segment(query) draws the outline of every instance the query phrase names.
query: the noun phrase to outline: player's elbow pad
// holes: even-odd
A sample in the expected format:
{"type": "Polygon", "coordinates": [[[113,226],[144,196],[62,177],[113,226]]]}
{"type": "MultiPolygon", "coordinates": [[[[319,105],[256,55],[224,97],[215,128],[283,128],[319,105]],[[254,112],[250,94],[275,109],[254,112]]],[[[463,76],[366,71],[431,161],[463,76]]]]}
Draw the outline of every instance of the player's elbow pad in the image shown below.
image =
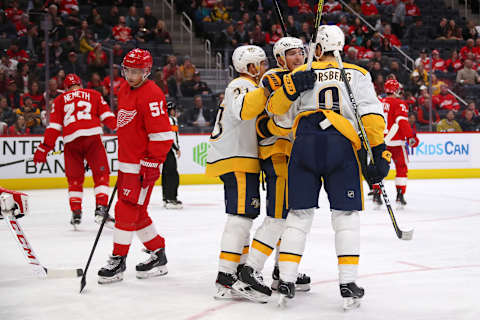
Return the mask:
{"type": "Polygon", "coordinates": [[[267,98],[264,93],[264,88],[258,88],[245,94],[243,101],[242,108],[240,114],[242,120],[250,120],[256,117],[264,110],[266,102],[267,102],[267,98]]]}
{"type": "Polygon", "coordinates": [[[384,138],[385,122],[383,116],[376,114],[369,114],[362,116],[361,120],[364,126],[371,147],[374,147],[383,143],[384,142],[384,138]]]}

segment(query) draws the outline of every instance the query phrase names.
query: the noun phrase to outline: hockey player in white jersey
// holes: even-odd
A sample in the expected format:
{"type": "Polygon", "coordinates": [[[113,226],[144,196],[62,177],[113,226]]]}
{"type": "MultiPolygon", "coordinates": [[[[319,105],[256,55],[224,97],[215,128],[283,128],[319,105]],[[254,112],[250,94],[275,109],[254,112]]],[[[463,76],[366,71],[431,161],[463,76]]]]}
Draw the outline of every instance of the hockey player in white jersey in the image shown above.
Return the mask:
{"type": "MultiPolygon", "coordinates": [[[[363,195],[360,165],[357,154],[364,154],[358,134],[359,129],[355,120],[355,116],[333,52],[343,50],[344,34],[338,26],[321,26],[318,31],[316,57],[318,61],[312,63],[312,70],[306,71],[306,64],[285,76],[282,87],[275,91],[269,101],[268,110],[276,114],[289,112],[291,126],[295,137],[288,169],[288,202],[290,208],[281,242],[279,263],[280,271],[280,283],[278,289],[282,299],[294,297],[297,271],[305,246],[306,236],[310,231],[313,219],[314,209],[318,207],[318,197],[323,182],[330,202],[332,225],[335,232],[335,244],[338,261],[340,292],[344,300],[344,308],[349,309],[357,306],[365,291],[356,284],[359,257],[360,239],[360,222],[359,211],[363,210],[363,195]],[[312,90],[298,90],[308,87],[308,83],[315,85],[312,90]]],[[[375,93],[370,74],[364,69],[355,65],[345,63],[344,68],[358,106],[360,116],[373,150],[375,164],[364,165],[365,178],[372,183],[380,182],[389,172],[390,153],[386,149],[383,137],[385,125],[382,106],[375,93]]]]}
{"type": "Polygon", "coordinates": [[[237,268],[239,264],[244,262],[248,253],[252,220],[258,216],[260,211],[259,179],[260,165],[258,157],[257,139],[255,126],[256,118],[264,109],[269,92],[265,89],[258,87],[258,82],[268,67],[266,53],[258,46],[247,45],[236,48],[232,55],[233,65],[240,76],[230,82],[225,91],[225,97],[219,109],[214,127],[210,139],[210,146],[207,158],[206,175],[220,178],[224,184],[224,191],[227,219],[221,241],[221,250],[219,260],[219,271],[216,281],[217,291],[216,298],[232,298],[232,293],[231,287],[237,278],[237,268]]]}
{"type": "MultiPolygon", "coordinates": [[[[271,289],[276,290],[278,286],[279,273],[278,264],[278,243],[284,228],[284,223],[288,211],[286,205],[287,179],[287,166],[291,148],[291,141],[290,130],[282,130],[274,125],[272,115],[264,111],[257,119],[257,132],[259,139],[259,154],[261,169],[265,175],[266,188],[267,194],[266,215],[260,227],[256,230],[245,265],[238,272],[238,281],[232,286],[238,293],[251,300],[262,302],[266,301],[273,291],[264,283],[261,272],[266,261],[277,245],[277,251],[275,267],[272,275],[273,279],[271,289]]],[[[271,69],[264,74],[259,85],[267,88],[271,91],[281,86],[283,76],[298,67],[304,64],[305,60],[304,48],[302,40],[292,37],[283,37],[276,42],[273,48],[273,52],[278,67],[271,69]]],[[[300,272],[296,281],[296,291],[308,291],[310,287],[310,278],[300,272]]]]}

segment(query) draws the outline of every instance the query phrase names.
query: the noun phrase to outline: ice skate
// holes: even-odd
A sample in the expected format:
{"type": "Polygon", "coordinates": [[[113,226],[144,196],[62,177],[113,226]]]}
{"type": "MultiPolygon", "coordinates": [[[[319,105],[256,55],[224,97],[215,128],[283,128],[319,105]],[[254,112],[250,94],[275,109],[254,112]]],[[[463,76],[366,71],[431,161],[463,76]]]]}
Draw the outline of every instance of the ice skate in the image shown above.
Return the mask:
{"type": "Polygon", "coordinates": [[[278,306],[281,307],[286,307],[286,306],[288,299],[293,299],[295,295],[295,284],[292,282],[285,282],[280,279],[279,281],[278,290],[279,295],[278,306]]]}
{"type": "Polygon", "coordinates": [[[112,255],[109,259],[107,265],[99,270],[98,273],[99,278],[98,279],[98,284],[106,284],[111,283],[118,282],[123,280],[123,273],[126,269],[126,256],[120,256],[112,255]]]}
{"type": "Polygon", "coordinates": [[[343,308],[345,311],[357,308],[360,306],[360,301],[361,299],[364,295],[364,289],[356,285],[354,281],[346,284],[340,284],[340,291],[341,295],[343,298],[343,308]]]}
{"type": "Polygon", "coordinates": [[[136,277],[139,279],[145,279],[160,276],[166,275],[168,272],[166,264],[168,263],[165,253],[165,248],[160,248],[155,251],[144,250],[145,252],[150,254],[150,258],[147,261],[137,264],[136,269],[137,272],[136,277]]]}
{"type": "Polygon", "coordinates": [[[404,197],[404,195],[401,189],[397,189],[397,193],[396,202],[398,208],[403,208],[407,203],[404,197]]]}
{"type": "MultiPolygon", "coordinates": [[[[301,273],[298,273],[296,282],[295,283],[295,290],[301,292],[306,292],[310,290],[310,286],[311,280],[309,276],[305,274],[301,273]]],[[[272,273],[272,279],[271,289],[275,291],[278,290],[279,280],[279,269],[276,265],[272,273]]]]}
{"type": "Polygon", "coordinates": [[[71,216],[70,224],[73,226],[74,230],[78,230],[77,228],[80,223],[81,223],[82,214],[81,210],[74,210],[72,213],[72,218],[71,216]]]}
{"type": "Polygon", "coordinates": [[[238,280],[233,284],[232,288],[240,295],[250,300],[255,302],[266,303],[268,302],[272,292],[268,286],[264,284],[263,279],[261,273],[255,270],[250,266],[246,265],[239,271],[238,276],[238,280]]]}
{"type": "Polygon", "coordinates": [[[183,207],[183,203],[181,201],[177,200],[165,200],[164,203],[164,207],[167,209],[182,209],[183,207]]]}
{"type": "Polygon", "coordinates": [[[237,276],[233,274],[222,272],[218,272],[218,273],[215,285],[217,289],[217,293],[214,296],[215,299],[220,300],[224,300],[237,299],[242,297],[232,289],[232,285],[237,281],[237,276]]]}
{"type": "Polygon", "coordinates": [[[373,199],[373,203],[374,203],[376,209],[380,208],[381,207],[383,203],[381,197],[381,190],[379,189],[374,189],[373,199]]]}
{"type": "MultiPolygon", "coordinates": [[[[107,207],[102,205],[98,205],[96,208],[95,213],[95,221],[97,224],[101,224],[103,220],[103,217],[109,213],[105,212],[107,211],[107,207]]],[[[105,227],[106,227],[113,230],[114,229],[115,219],[108,215],[107,219],[105,223],[105,227]]]]}

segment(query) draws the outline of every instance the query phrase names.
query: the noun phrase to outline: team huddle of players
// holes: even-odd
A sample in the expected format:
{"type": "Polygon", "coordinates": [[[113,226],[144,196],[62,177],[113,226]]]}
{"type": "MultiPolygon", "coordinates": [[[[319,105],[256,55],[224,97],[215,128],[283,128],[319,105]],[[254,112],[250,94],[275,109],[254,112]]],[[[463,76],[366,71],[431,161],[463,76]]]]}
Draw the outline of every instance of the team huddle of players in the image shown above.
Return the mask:
{"type": "MultiPolygon", "coordinates": [[[[240,46],[233,52],[232,60],[239,77],[230,82],[225,91],[225,97],[219,108],[215,125],[211,135],[206,174],[220,178],[224,184],[227,219],[221,241],[216,299],[228,299],[242,297],[259,302],[267,302],[273,290],[278,290],[283,303],[295,296],[295,291],[309,291],[311,278],[298,272],[322,184],[328,194],[338,262],[340,292],[346,309],[357,307],[365,289],[356,285],[360,242],[360,213],[363,209],[362,175],[373,188],[375,201],[379,199],[376,185],[388,174],[392,154],[397,168],[397,200],[403,205],[407,174],[406,138],[413,148],[419,143],[407,122],[405,105],[396,97],[398,82],[392,78],[386,84],[387,97],[380,102],[374,91],[370,74],[359,66],[345,63],[346,79],[352,88],[361,119],[372,148],[374,161],[368,163],[358,135],[359,129],[334,53],[343,51],[344,34],[337,26],[321,26],[318,31],[314,62],[311,67],[304,64],[306,56],[302,40],[291,37],[281,38],[272,49],[278,66],[269,70],[265,52],[258,46],[240,46]],[[260,174],[266,182],[267,197],[266,216],[250,241],[251,222],[260,214],[260,174]],[[271,288],[264,283],[262,273],[265,262],[276,248],[276,258],[271,288]],[[384,110],[388,117],[385,126],[384,110]]],[[[50,120],[43,142],[33,156],[36,163],[45,162],[59,135],[63,133],[65,143],[64,156],[73,226],[80,224],[85,159],[92,170],[97,204],[96,218],[99,222],[107,215],[109,167],[101,139],[101,122],[118,134],[118,200],[115,206],[115,218],[107,217],[114,231],[112,254],[106,266],[98,270],[99,284],[122,281],[126,258],[135,232],[151,257],[136,266],[138,279],[166,275],[165,240],[157,232],[147,210],[154,183],[159,178],[161,166],[171,149],[174,139],[164,94],[149,78],[153,59],[147,50],[134,49],[125,56],[122,66],[126,81],[118,91],[118,112],[116,117],[98,92],[81,88],[81,80],[74,74],[67,75],[65,82],[66,93],[56,98],[52,105],[50,120]]]]}
{"type": "Polygon", "coordinates": [[[300,38],[282,37],[274,46],[273,51],[278,67],[268,70],[265,52],[258,46],[241,46],[234,51],[232,60],[239,77],[230,82],[225,91],[225,98],[219,109],[210,141],[206,174],[219,177],[224,184],[227,219],[220,245],[219,268],[216,283],[218,300],[242,297],[258,302],[268,302],[273,290],[278,290],[281,304],[294,297],[296,291],[309,291],[311,278],[297,271],[305,248],[306,236],[310,231],[322,184],[328,195],[335,238],[335,247],[338,259],[339,286],[345,309],[357,308],[365,290],[356,284],[359,257],[360,237],[360,212],[363,208],[362,174],[375,191],[379,182],[388,174],[392,153],[397,169],[397,202],[403,205],[407,174],[405,140],[414,148],[419,142],[408,123],[403,102],[396,97],[399,87],[397,80],[389,80],[386,85],[388,96],[380,101],[374,90],[370,75],[364,68],[345,63],[346,80],[351,86],[359,114],[372,148],[374,161],[367,161],[365,147],[358,136],[359,126],[340,72],[335,53],[343,51],[344,33],[337,26],[321,26],[318,31],[314,62],[309,66],[305,64],[304,46],[300,38]],[[250,242],[251,223],[260,213],[259,180],[261,173],[266,178],[266,216],[250,242]],[[276,248],[276,258],[271,288],[264,283],[262,272],[265,262],[276,248]]]}

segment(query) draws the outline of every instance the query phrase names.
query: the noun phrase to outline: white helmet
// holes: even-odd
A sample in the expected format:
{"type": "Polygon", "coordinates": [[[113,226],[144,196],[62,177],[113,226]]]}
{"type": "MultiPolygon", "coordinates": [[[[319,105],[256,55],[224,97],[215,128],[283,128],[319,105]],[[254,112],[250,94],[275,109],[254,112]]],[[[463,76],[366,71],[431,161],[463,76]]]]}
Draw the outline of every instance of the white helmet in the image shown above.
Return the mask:
{"type": "Polygon", "coordinates": [[[283,37],[276,42],[273,48],[273,54],[277,62],[278,67],[282,68],[286,66],[281,66],[278,57],[279,56],[283,58],[284,62],[286,62],[285,54],[287,50],[299,48],[304,49],[304,46],[302,40],[294,37],[283,37]]]}
{"type": "MultiPolygon", "coordinates": [[[[342,52],[345,41],[345,36],[342,30],[338,26],[334,25],[323,25],[319,27],[317,34],[317,42],[321,47],[322,51],[322,55],[326,52],[336,51],[337,50],[342,52]]],[[[315,57],[318,59],[319,57],[315,57]]]]}
{"type": "Polygon", "coordinates": [[[265,52],[262,48],[254,45],[246,45],[238,47],[234,51],[232,57],[233,64],[235,69],[238,73],[244,73],[249,75],[253,77],[257,77],[259,75],[261,62],[267,59],[265,52]],[[253,63],[257,71],[257,74],[251,74],[248,70],[248,65],[253,63]]]}

